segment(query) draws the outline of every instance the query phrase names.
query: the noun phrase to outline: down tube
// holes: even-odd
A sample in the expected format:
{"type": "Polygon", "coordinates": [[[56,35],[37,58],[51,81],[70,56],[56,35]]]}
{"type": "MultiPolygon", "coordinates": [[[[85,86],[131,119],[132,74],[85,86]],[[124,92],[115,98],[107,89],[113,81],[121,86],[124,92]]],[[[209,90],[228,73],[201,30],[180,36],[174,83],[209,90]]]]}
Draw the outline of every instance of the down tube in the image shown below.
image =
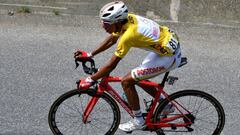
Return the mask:
{"type": "Polygon", "coordinates": [[[131,109],[119,95],[110,85],[107,85],[107,91],[120,105],[129,113],[131,117],[135,117],[134,116],[131,109]]]}

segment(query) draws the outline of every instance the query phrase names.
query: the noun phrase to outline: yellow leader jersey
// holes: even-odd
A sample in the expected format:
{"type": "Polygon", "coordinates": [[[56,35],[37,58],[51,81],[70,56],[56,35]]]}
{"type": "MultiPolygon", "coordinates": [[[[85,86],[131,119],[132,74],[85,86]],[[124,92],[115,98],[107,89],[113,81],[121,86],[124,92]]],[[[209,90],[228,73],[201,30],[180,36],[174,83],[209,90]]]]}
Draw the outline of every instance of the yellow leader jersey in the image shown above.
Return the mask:
{"type": "Polygon", "coordinates": [[[128,14],[128,21],[127,23],[123,25],[121,32],[117,33],[113,33],[114,36],[119,36],[119,39],[120,38],[118,43],[117,48],[114,54],[119,57],[122,58],[125,56],[131,47],[135,47],[147,50],[152,51],[162,56],[172,56],[177,48],[178,44],[179,45],[177,36],[169,30],[169,28],[164,26],[160,26],[155,22],[149,19],[136,15],[132,14],[128,14]]]}

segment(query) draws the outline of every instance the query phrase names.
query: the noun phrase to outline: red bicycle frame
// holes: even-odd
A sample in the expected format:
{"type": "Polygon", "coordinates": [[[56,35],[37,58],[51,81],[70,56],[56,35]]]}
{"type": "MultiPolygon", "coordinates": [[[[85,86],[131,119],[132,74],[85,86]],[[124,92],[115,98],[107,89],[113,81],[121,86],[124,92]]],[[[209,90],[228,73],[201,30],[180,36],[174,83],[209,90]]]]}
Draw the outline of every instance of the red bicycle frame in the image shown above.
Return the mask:
{"type": "MultiPolygon", "coordinates": [[[[186,112],[187,114],[191,113],[180,104],[175,101],[173,102],[172,103],[181,114],[176,115],[167,117],[168,118],[161,118],[161,122],[159,122],[155,123],[151,121],[152,116],[153,118],[154,108],[155,110],[157,104],[159,101],[160,95],[163,94],[168,100],[168,95],[163,89],[164,86],[162,86],[154,82],[152,82],[145,80],[143,80],[139,82],[139,84],[147,86],[151,86],[157,88],[158,90],[154,100],[148,113],[146,117],[146,121],[145,122],[149,130],[150,129],[157,129],[163,127],[184,127],[189,125],[192,124],[191,120],[189,120],[186,116],[179,108],[179,107],[183,108],[186,112]],[[187,118],[189,121],[190,122],[178,123],[168,123],[170,122],[183,117],[187,118]]],[[[109,84],[111,82],[121,82],[121,78],[120,77],[116,77],[109,76],[102,78],[102,79],[98,85],[98,89],[97,90],[96,95],[100,95],[104,92],[106,92],[110,94],[125,110],[129,113],[131,117],[135,117],[134,116],[130,107],[129,106],[121,97],[109,84]]],[[[93,96],[86,107],[84,112],[83,115],[83,122],[86,123],[88,118],[88,117],[93,109],[99,98],[99,96],[93,96]]]]}

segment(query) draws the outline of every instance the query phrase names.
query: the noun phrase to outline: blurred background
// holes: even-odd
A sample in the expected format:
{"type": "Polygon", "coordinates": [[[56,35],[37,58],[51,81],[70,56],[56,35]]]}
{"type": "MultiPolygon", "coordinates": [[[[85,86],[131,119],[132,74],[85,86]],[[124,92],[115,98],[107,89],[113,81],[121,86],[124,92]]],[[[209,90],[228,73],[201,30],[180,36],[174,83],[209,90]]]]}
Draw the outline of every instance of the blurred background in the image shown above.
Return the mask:
{"type": "MultiPolygon", "coordinates": [[[[73,57],[73,53],[78,48],[90,52],[107,36],[107,33],[102,29],[98,15],[100,8],[112,0],[0,0],[0,94],[0,135],[52,135],[48,125],[48,114],[51,104],[62,94],[72,89],[76,88],[75,82],[80,78],[87,77],[82,70],[75,70],[75,65],[73,57]]],[[[240,119],[239,111],[240,109],[240,59],[240,0],[123,0],[129,7],[129,11],[156,20],[159,24],[171,27],[179,35],[183,56],[188,57],[188,64],[181,68],[173,71],[169,74],[180,78],[173,86],[166,86],[166,92],[171,93],[185,89],[195,89],[204,91],[216,97],[223,106],[226,114],[226,123],[223,131],[221,135],[239,135],[240,119]]],[[[112,75],[123,76],[132,69],[140,64],[148,52],[137,49],[131,49],[129,53],[112,73],[112,75]]],[[[97,67],[103,66],[113,54],[115,45],[107,51],[100,54],[95,57],[97,67]]],[[[126,122],[129,118],[125,111],[121,109],[122,115],[121,123],[126,122]]],[[[139,94],[143,98],[150,99],[148,95],[138,88],[139,94]]],[[[151,135],[155,133],[140,132],[133,132],[133,135],[151,135]]],[[[161,75],[152,79],[153,81],[160,82],[163,76],[161,75]]],[[[114,86],[120,94],[123,92],[120,85],[114,86]]],[[[121,135],[126,134],[118,130],[116,134],[121,135]]]]}
{"type": "MultiPolygon", "coordinates": [[[[233,25],[239,25],[240,15],[240,0],[140,0],[123,0],[128,6],[132,12],[142,15],[145,15],[157,19],[166,20],[170,20],[184,22],[191,22],[214,23],[233,25]]],[[[20,7],[26,7],[32,12],[38,13],[51,12],[62,14],[83,15],[92,15],[96,16],[103,5],[112,0],[0,0],[0,6],[1,12],[12,10],[17,12],[20,7]]]]}

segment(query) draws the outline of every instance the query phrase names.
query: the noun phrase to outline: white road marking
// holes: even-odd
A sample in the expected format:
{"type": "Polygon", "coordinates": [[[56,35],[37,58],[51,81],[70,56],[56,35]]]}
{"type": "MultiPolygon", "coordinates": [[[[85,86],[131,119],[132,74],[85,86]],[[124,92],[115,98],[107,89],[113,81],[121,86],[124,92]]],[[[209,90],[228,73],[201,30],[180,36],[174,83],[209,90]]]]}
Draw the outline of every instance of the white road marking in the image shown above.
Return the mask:
{"type": "Polygon", "coordinates": [[[46,6],[33,5],[23,4],[12,4],[0,3],[1,6],[12,6],[23,7],[27,7],[40,8],[44,8],[55,9],[62,10],[66,10],[69,8],[64,7],[60,7],[46,6]]]}
{"type": "MultiPolygon", "coordinates": [[[[235,28],[240,29],[240,27],[238,26],[223,24],[219,24],[207,22],[206,23],[202,22],[191,22],[187,21],[185,22],[177,21],[167,20],[155,19],[156,22],[168,23],[172,23],[187,24],[201,25],[204,26],[214,26],[228,28],[235,28]]],[[[235,24],[240,24],[240,22],[238,23],[235,24]]]]}

